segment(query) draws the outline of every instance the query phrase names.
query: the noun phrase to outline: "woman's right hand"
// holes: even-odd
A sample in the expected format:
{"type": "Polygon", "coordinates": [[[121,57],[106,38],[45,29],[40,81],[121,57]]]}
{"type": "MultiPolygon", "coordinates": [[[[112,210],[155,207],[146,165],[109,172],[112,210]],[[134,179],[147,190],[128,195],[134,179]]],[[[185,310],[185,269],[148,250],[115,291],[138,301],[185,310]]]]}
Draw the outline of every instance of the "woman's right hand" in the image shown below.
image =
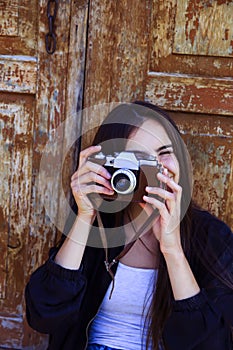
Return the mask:
{"type": "Polygon", "coordinates": [[[71,187],[74,198],[78,207],[78,215],[93,218],[95,214],[95,210],[90,200],[87,195],[91,193],[105,194],[109,195],[113,195],[114,191],[113,191],[111,186],[109,180],[111,176],[106,169],[102,166],[98,164],[92,162],[88,160],[88,157],[101,150],[101,146],[92,146],[80,152],[80,157],[79,166],[76,172],[72,175],[71,180],[71,187]]]}

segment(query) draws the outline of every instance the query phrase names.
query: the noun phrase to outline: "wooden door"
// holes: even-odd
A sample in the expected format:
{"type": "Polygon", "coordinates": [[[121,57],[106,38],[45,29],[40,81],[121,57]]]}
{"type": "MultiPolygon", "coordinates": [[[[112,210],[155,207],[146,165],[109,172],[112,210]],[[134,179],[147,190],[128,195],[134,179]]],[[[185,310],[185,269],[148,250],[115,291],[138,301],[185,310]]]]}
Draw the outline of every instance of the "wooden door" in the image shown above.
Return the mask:
{"type": "Polygon", "coordinates": [[[233,91],[233,31],[232,27],[233,13],[233,2],[228,0],[218,1],[171,0],[169,1],[153,1],[151,12],[150,43],[145,93],[145,98],[156,103],[172,112],[172,115],[177,122],[187,144],[193,163],[194,178],[193,195],[199,204],[224,220],[233,227],[233,209],[232,205],[233,181],[233,91]]]}
{"type": "MultiPolygon", "coordinates": [[[[117,101],[132,101],[136,99],[143,99],[151,101],[168,110],[177,123],[186,142],[193,161],[194,182],[193,195],[197,202],[233,226],[233,157],[232,153],[233,123],[233,2],[228,0],[199,1],[191,0],[140,1],[122,0],[115,2],[92,0],[90,9],[89,30],[89,45],[86,76],[85,105],[89,106],[99,103],[117,101]]],[[[84,147],[91,142],[92,136],[84,140],[84,147]]],[[[92,121],[84,119],[84,125],[92,121]]]]}
{"type": "Polygon", "coordinates": [[[33,132],[35,113],[35,96],[37,88],[37,41],[36,37],[37,29],[37,5],[35,1],[14,1],[0,1],[0,16],[1,20],[0,33],[0,63],[1,67],[0,80],[0,152],[1,159],[0,168],[1,173],[0,190],[0,303],[0,346],[8,348],[18,348],[22,345],[23,331],[23,291],[25,280],[26,247],[29,235],[30,208],[32,184],[31,180],[32,174],[33,132]]]}
{"type": "MultiPolygon", "coordinates": [[[[68,1],[62,0],[58,1],[58,10],[55,22],[55,31],[57,42],[57,49],[53,55],[49,55],[45,49],[45,36],[48,32],[47,0],[5,0],[0,2],[0,338],[0,348],[9,349],[46,349],[47,337],[31,330],[25,319],[24,289],[30,274],[47,258],[48,250],[56,241],[56,228],[46,213],[41,199],[44,194],[40,192],[38,184],[38,176],[40,165],[40,161],[46,143],[57,126],[70,114],[81,108],[82,101],[87,17],[88,9],[87,2],[68,1]]],[[[48,177],[46,190],[55,193],[56,202],[51,204],[55,217],[60,212],[64,216],[63,203],[59,203],[59,197],[61,172],[59,167],[54,166],[54,181],[48,177]]],[[[64,172],[68,179],[71,169],[75,166],[71,152],[64,172]]],[[[54,14],[54,1],[50,1],[51,15],[54,14]]],[[[68,139],[70,130],[66,128],[64,133],[68,139]]],[[[77,126],[81,123],[77,119],[77,126]]]]}

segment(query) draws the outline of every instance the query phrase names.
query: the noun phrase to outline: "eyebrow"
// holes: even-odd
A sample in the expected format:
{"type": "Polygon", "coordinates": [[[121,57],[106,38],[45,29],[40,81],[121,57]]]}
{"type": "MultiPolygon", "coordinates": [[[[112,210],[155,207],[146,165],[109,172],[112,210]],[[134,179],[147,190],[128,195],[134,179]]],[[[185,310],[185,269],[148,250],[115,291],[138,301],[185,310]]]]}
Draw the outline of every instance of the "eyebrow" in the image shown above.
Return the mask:
{"type": "Polygon", "coordinates": [[[164,145],[160,147],[155,151],[158,152],[165,149],[172,147],[172,144],[167,144],[169,145],[164,145]]]}

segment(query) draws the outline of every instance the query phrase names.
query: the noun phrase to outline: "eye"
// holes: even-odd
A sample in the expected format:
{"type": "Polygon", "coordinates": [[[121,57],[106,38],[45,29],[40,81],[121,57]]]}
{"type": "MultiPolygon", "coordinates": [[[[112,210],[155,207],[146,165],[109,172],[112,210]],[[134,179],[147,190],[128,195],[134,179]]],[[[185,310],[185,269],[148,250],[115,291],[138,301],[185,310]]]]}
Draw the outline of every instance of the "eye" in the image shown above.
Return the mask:
{"type": "Polygon", "coordinates": [[[162,155],[168,154],[172,154],[171,153],[170,151],[167,151],[159,153],[160,157],[162,155]]]}
{"type": "Polygon", "coordinates": [[[173,153],[173,151],[171,150],[167,150],[162,152],[161,153],[160,151],[159,156],[164,155],[168,155],[173,153]]]}

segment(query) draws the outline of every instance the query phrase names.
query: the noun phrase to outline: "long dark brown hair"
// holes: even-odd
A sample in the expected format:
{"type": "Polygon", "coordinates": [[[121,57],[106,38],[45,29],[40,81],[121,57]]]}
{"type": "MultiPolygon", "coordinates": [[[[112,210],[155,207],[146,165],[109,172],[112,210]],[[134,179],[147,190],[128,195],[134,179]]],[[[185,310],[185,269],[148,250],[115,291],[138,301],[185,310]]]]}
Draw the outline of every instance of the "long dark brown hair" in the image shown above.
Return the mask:
{"type": "MultiPolygon", "coordinates": [[[[211,266],[202,258],[203,254],[203,246],[199,243],[192,244],[191,236],[192,214],[195,205],[191,199],[192,191],[192,185],[191,166],[187,150],[183,142],[176,124],[164,110],[150,103],[142,101],[135,101],[135,102],[121,104],[111,111],[98,130],[93,142],[93,145],[102,144],[102,151],[107,154],[112,154],[115,152],[119,152],[125,149],[126,143],[132,134],[138,128],[148,119],[157,120],[164,128],[171,141],[175,155],[181,169],[179,183],[182,188],[181,211],[181,218],[180,229],[181,241],[185,256],[190,262],[191,250],[196,250],[197,255],[203,260],[203,264],[206,265],[207,270],[211,270],[211,266]]],[[[148,326],[148,330],[146,344],[146,350],[152,342],[152,350],[158,350],[161,342],[166,349],[166,344],[163,344],[163,329],[172,309],[173,295],[165,260],[160,251],[159,253],[159,264],[157,280],[154,290],[152,301],[146,319],[148,326]]],[[[227,285],[233,288],[233,283],[226,278],[222,278],[223,282],[227,285]]],[[[220,276],[220,268],[216,268],[216,271],[210,271],[215,275],[220,276]]]]}
{"type": "MultiPolygon", "coordinates": [[[[163,126],[169,137],[173,146],[174,152],[178,160],[179,164],[182,164],[182,172],[180,172],[180,178],[179,182],[183,190],[184,195],[182,196],[181,211],[185,211],[181,225],[181,234],[182,244],[187,255],[189,251],[191,216],[191,207],[190,203],[191,195],[191,188],[190,165],[186,149],[180,136],[176,125],[166,112],[154,105],[143,101],[137,101],[129,104],[121,104],[111,111],[99,129],[95,137],[93,144],[102,144],[102,149],[103,153],[110,154],[124,150],[127,141],[132,133],[144,123],[148,119],[156,120],[163,126]]],[[[158,274],[156,286],[152,301],[147,318],[149,326],[146,345],[147,349],[152,338],[153,349],[158,349],[158,345],[162,337],[162,332],[166,320],[169,315],[171,309],[172,295],[172,291],[165,261],[160,252],[158,274]]]]}

